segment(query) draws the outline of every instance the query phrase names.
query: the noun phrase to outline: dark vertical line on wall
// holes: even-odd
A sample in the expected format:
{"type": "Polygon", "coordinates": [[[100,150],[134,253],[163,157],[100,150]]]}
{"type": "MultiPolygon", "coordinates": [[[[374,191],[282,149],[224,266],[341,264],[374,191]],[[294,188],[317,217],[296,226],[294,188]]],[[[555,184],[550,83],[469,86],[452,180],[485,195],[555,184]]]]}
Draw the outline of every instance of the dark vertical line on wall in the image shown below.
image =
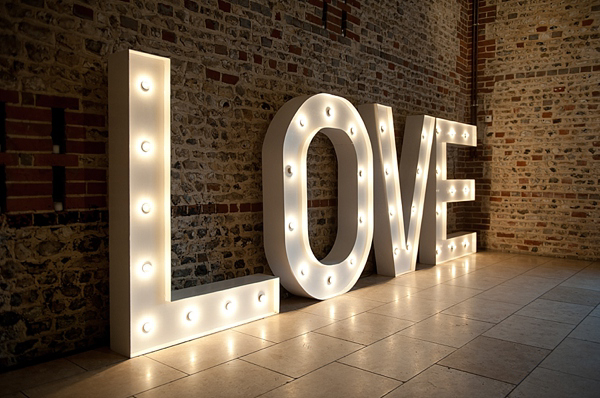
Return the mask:
{"type": "Polygon", "coordinates": [[[343,36],[346,36],[347,26],[347,11],[342,11],[342,17],[341,28],[343,36]]]}
{"type": "Polygon", "coordinates": [[[2,213],[6,212],[7,193],[6,180],[6,166],[4,165],[0,165],[0,213],[2,213]]]}
{"type": "Polygon", "coordinates": [[[328,3],[324,0],[323,2],[322,21],[322,25],[324,29],[327,29],[327,17],[328,7],[328,3]]]}
{"type": "Polygon", "coordinates": [[[472,20],[473,18],[472,33],[472,61],[471,91],[471,124],[477,125],[477,115],[478,111],[477,94],[477,87],[478,81],[477,77],[478,69],[478,26],[479,22],[478,13],[478,0],[472,1],[473,7],[472,20]]]}
{"type": "Polygon", "coordinates": [[[52,166],[53,175],[52,186],[53,191],[52,193],[55,210],[60,211],[64,209],[64,203],[66,187],[66,172],[64,166],[52,166]]]}
{"type": "Polygon", "coordinates": [[[6,150],[6,103],[4,102],[0,102],[0,152],[5,152],[6,150]]]}
{"type": "Polygon", "coordinates": [[[65,120],[65,108],[52,108],[52,130],[51,134],[53,147],[53,153],[61,153],[61,154],[66,152],[66,143],[65,120]]]}

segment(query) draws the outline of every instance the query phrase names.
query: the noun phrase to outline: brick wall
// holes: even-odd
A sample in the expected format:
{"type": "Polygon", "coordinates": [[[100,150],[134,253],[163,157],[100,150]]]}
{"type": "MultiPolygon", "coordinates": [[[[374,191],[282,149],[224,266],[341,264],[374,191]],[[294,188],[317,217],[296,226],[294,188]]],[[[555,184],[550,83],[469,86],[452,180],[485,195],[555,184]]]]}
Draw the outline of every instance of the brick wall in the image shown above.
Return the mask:
{"type": "Polygon", "coordinates": [[[600,120],[598,107],[600,103],[600,33],[600,6],[597,1],[541,1],[533,3],[488,0],[479,2],[481,29],[478,39],[479,111],[479,146],[477,151],[462,151],[457,173],[477,179],[477,200],[462,207],[461,228],[479,231],[480,246],[488,249],[583,259],[600,259],[600,206],[600,120]],[[492,121],[485,124],[485,116],[492,116],[492,121]]]}
{"type": "MultiPolygon", "coordinates": [[[[375,102],[393,106],[399,146],[406,115],[427,113],[459,121],[469,121],[469,6],[467,0],[383,1],[378,2],[344,1],[188,0],[131,2],[118,0],[96,2],[27,0],[0,3],[0,104],[6,112],[0,114],[7,140],[0,154],[0,172],[5,169],[5,207],[0,200],[0,329],[0,367],[4,368],[100,344],[108,341],[108,266],[106,194],[107,88],[107,55],[130,48],[172,58],[172,287],[179,288],[259,272],[270,273],[262,248],[262,211],[261,146],[271,118],[286,101],[299,95],[327,92],[346,97],[356,105],[375,102]],[[64,210],[55,211],[55,202],[61,198],[64,210]]],[[[318,135],[309,149],[309,206],[311,246],[318,257],[323,257],[332,245],[337,227],[336,157],[328,138],[318,135]]],[[[366,272],[374,271],[371,260],[366,272]]]]}

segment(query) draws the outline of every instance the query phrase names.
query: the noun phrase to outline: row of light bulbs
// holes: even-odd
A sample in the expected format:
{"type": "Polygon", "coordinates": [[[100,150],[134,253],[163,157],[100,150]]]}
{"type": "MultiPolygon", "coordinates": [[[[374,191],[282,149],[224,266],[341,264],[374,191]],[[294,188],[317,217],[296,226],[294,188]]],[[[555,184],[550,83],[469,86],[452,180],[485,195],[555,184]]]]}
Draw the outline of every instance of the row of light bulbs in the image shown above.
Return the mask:
{"type": "MultiPolygon", "coordinates": [[[[195,322],[198,318],[197,312],[193,310],[187,312],[185,316],[185,320],[189,322],[195,322]]],[[[154,324],[150,321],[146,321],[142,326],[142,331],[145,333],[150,333],[154,328],[154,324]]],[[[224,306],[225,310],[229,312],[235,310],[235,303],[231,300],[226,302],[224,306]]],[[[258,296],[258,303],[264,303],[267,299],[266,294],[261,292],[258,296]]]]}
{"type": "MultiPolygon", "coordinates": [[[[448,135],[452,138],[454,138],[456,134],[455,130],[454,129],[450,129],[450,130],[448,133],[448,135]]],[[[466,140],[469,136],[469,133],[465,130],[462,135],[462,138],[466,140]]],[[[438,134],[438,136],[441,132],[441,128],[439,126],[437,127],[436,128],[436,134],[438,134]]]]}

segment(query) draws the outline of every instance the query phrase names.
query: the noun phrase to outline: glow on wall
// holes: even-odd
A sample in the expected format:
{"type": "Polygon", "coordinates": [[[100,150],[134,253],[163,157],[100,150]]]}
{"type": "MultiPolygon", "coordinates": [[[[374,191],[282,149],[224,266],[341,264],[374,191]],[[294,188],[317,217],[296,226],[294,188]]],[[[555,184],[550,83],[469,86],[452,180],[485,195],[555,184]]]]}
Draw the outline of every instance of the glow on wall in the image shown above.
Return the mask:
{"type": "Polygon", "coordinates": [[[298,97],[286,103],[278,112],[269,127],[263,146],[264,247],[271,270],[279,276],[284,287],[294,294],[323,299],[341,294],[352,288],[366,264],[373,234],[373,164],[371,144],[363,121],[355,107],[345,99],[327,94],[319,94],[312,96],[298,97]],[[338,160],[338,233],[330,253],[320,262],[314,255],[310,247],[308,234],[307,195],[307,175],[306,158],[310,142],[319,131],[323,133],[332,141],[338,160]]]}
{"type": "Polygon", "coordinates": [[[109,60],[109,173],[110,307],[111,349],[129,357],[139,355],[279,312],[279,278],[265,275],[253,275],[171,292],[170,158],[170,59],[129,50],[113,54],[109,60]]]}

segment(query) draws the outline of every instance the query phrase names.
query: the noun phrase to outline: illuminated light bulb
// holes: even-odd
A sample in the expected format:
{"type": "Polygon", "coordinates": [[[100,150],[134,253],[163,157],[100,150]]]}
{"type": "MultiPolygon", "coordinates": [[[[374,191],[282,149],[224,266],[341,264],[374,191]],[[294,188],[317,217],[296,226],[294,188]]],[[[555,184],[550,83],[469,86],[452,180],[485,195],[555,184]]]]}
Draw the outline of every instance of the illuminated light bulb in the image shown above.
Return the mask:
{"type": "Polygon", "coordinates": [[[414,214],[412,215],[416,214],[416,205],[412,205],[411,210],[411,214],[414,214]]]}
{"type": "Polygon", "coordinates": [[[363,171],[361,168],[358,172],[358,175],[361,179],[363,176],[363,171]]]}
{"type": "Polygon", "coordinates": [[[147,153],[148,152],[151,150],[151,145],[149,141],[143,141],[141,144],[141,149],[142,151],[147,153]]]}
{"type": "Polygon", "coordinates": [[[289,222],[288,227],[290,231],[294,231],[295,227],[296,229],[296,223],[294,221],[290,221],[292,222],[289,222]]]}
{"type": "Polygon", "coordinates": [[[333,115],[333,109],[332,111],[331,107],[327,107],[325,111],[325,112],[328,117],[332,117],[333,115]]]}
{"type": "Polygon", "coordinates": [[[448,244],[450,245],[448,246],[451,251],[455,251],[453,250],[457,247],[456,246],[454,243],[450,243],[452,244],[448,244]]]}
{"type": "Polygon", "coordinates": [[[466,132],[463,132],[462,137],[465,139],[467,139],[469,136],[468,132],[464,131],[466,132]]]}
{"type": "Polygon", "coordinates": [[[390,175],[390,171],[389,167],[386,166],[385,169],[385,175],[388,176],[390,175]]]}
{"type": "Polygon", "coordinates": [[[144,333],[149,333],[153,330],[153,326],[151,322],[147,322],[143,324],[142,329],[144,333]]]}
{"type": "Polygon", "coordinates": [[[466,185],[463,189],[464,194],[468,194],[469,193],[469,189],[466,185]]]}
{"type": "Polygon", "coordinates": [[[225,309],[228,311],[229,311],[233,310],[234,306],[234,303],[232,301],[228,301],[225,305],[225,309]]]}
{"type": "Polygon", "coordinates": [[[441,212],[441,211],[440,207],[437,207],[436,210],[436,216],[439,216],[441,212]]]}
{"type": "Polygon", "coordinates": [[[389,213],[390,217],[393,217],[394,215],[394,208],[392,207],[389,208],[389,213]]]}
{"type": "Polygon", "coordinates": [[[450,194],[454,195],[456,193],[456,189],[453,187],[451,187],[449,191],[450,194]]]}
{"type": "Polygon", "coordinates": [[[450,130],[449,134],[450,136],[450,137],[454,138],[455,134],[456,134],[454,130],[450,130]]]}
{"type": "Polygon", "coordinates": [[[424,130],[422,133],[422,139],[425,140],[427,135],[426,134],[424,130]]]}
{"type": "Polygon", "coordinates": [[[440,254],[441,250],[438,248],[436,248],[436,256],[440,254]]]}
{"type": "Polygon", "coordinates": [[[150,203],[146,203],[148,202],[142,204],[141,209],[143,213],[147,214],[151,211],[151,207],[150,203]]]}
{"type": "Polygon", "coordinates": [[[466,248],[469,246],[469,242],[466,240],[464,241],[463,242],[463,247],[466,248]]]}
{"type": "Polygon", "coordinates": [[[196,312],[194,311],[189,311],[186,316],[186,319],[191,322],[195,321],[197,319],[196,312]]]}
{"type": "Polygon", "coordinates": [[[439,175],[440,173],[440,169],[438,168],[436,168],[436,175],[439,175]]]}
{"type": "Polygon", "coordinates": [[[362,225],[363,221],[363,216],[362,215],[358,217],[359,224],[360,222],[362,225]]]}
{"type": "Polygon", "coordinates": [[[140,84],[141,89],[146,92],[150,90],[151,86],[150,82],[147,80],[142,80],[140,84]]]}
{"type": "Polygon", "coordinates": [[[356,131],[355,127],[353,126],[351,126],[350,129],[350,133],[351,135],[355,135],[356,131]]]}
{"type": "Polygon", "coordinates": [[[385,133],[386,128],[385,124],[382,123],[380,126],[380,131],[382,134],[385,133]]]}
{"type": "Polygon", "coordinates": [[[307,272],[306,267],[305,268],[304,266],[300,268],[300,275],[305,276],[306,276],[307,272]]]}
{"type": "Polygon", "coordinates": [[[287,165],[285,168],[285,172],[288,177],[290,177],[292,176],[294,171],[292,166],[291,165],[287,165]]]}
{"type": "Polygon", "coordinates": [[[406,245],[406,250],[409,251],[411,250],[411,246],[408,242],[406,245]]]}
{"type": "Polygon", "coordinates": [[[151,263],[149,262],[145,262],[142,266],[142,271],[145,273],[149,273],[151,272],[153,267],[151,263]]]}
{"type": "Polygon", "coordinates": [[[355,262],[354,258],[350,258],[349,261],[350,268],[351,267],[353,267],[355,263],[355,262]]]}
{"type": "Polygon", "coordinates": [[[436,134],[440,134],[441,133],[441,129],[438,125],[438,127],[436,127],[436,134]]]}
{"type": "Polygon", "coordinates": [[[331,276],[330,275],[327,279],[327,285],[331,285],[333,282],[333,277],[331,276]]]}
{"type": "Polygon", "coordinates": [[[301,127],[304,127],[306,125],[306,121],[305,118],[301,117],[298,122],[301,127]]]}
{"type": "Polygon", "coordinates": [[[417,167],[416,172],[416,173],[418,177],[421,173],[421,168],[419,167],[417,167]]]}
{"type": "Polygon", "coordinates": [[[259,293],[258,300],[260,303],[264,303],[266,300],[266,295],[263,293],[261,293],[260,295],[259,293]]]}
{"type": "Polygon", "coordinates": [[[399,255],[400,251],[401,250],[397,247],[395,247],[393,252],[395,256],[399,255]]]}

